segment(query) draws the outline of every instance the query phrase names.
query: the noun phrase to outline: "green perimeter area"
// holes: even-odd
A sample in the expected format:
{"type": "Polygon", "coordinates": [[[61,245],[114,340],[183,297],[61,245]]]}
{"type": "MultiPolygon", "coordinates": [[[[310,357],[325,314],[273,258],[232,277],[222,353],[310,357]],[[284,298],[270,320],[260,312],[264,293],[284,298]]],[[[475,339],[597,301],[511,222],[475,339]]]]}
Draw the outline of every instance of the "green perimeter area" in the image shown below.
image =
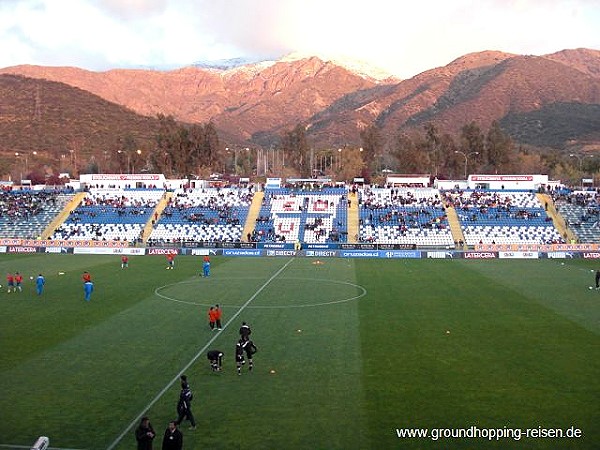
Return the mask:
{"type": "Polygon", "coordinates": [[[198,428],[193,432],[182,426],[186,449],[247,449],[298,448],[302,449],[429,448],[593,448],[600,439],[598,402],[600,390],[600,292],[586,289],[593,281],[592,264],[582,260],[498,261],[386,260],[326,259],[322,265],[309,258],[212,258],[211,278],[200,278],[201,257],[177,257],[175,270],[167,270],[164,256],[131,257],[129,269],[121,270],[118,256],[33,255],[1,255],[0,270],[22,272],[26,277],[24,293],[7,294],[5,285],[0,291],[0,388],[0,445],[30,445],[40,435],[50,436],[53,448],[134,449],[133,431],[141,414],[148,414],[157,432],[156,449],[168,421],[174,418],[179,389],[178,376],[184,368],[195,393],[194,408],[198,428]],[[398,439],[396,428],[467,428],[473,426],[484,428],[581,428],[583,440],[529,439],[492,441],[481,439],[398,439]],[[251,323],[257,347],[254,372],[237,375],[232,358],[241,320],[251,323]],[[207,329],[207,305],[222,304],[225,327],[220,333],[207,329]],[[224,372],[212,374],[204,353],[213,347],[225,352],[224,372]],[[92,273],[96,286],[91,303],[84,303],[81,276],[84,269],[92,273]],[[37,297],[30,276],[44,274],[48,281],[43,297],[37,297]]]}

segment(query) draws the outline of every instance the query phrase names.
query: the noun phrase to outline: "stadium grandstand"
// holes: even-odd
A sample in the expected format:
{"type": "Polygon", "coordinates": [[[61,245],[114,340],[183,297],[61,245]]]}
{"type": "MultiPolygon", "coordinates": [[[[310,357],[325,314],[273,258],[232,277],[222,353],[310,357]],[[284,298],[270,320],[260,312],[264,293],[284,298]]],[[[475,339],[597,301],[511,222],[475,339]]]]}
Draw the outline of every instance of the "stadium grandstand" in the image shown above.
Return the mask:
{"type": "Polygon", "coordinates": [[[192,187],[183,180],[166,180],[160,175],[152,176],[152,182],[136,182],[134,174],[112,180],[109,175],[103,175],[104,184],[85,183],[82,189],[4,189],[0,198],[0,238],[80,242],[85,241],[114,242],[137,247],[194,246],[228,244],[274,245],[279,244],[309,246],[378,245],[409,249],[435,249],[468,250],[483,245],[549,245],[569,243],[600,244],[600,195],[595,191],[580,191],[564,188],[547,190],[526,186],[515,188],[502,179],[502,186],[478,186],[427,187],[390,184],[386,186],[344,185],[315,181],[310,183],[278,185],[245,184],[238,186],[212,187],[196,184],[192,187]]]}

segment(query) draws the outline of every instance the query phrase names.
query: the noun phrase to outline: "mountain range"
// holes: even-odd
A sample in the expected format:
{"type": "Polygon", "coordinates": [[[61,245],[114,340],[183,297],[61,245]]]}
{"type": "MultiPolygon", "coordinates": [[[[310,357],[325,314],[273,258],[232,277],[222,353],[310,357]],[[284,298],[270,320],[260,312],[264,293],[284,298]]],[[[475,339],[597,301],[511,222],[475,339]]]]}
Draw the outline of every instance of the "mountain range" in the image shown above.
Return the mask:
{"type": "Polygon", "coordinates": [[[474,121],[484,130],[495,120],[519,143],[564,150],[600,150],[600,50],[574,49],[541,56],[518,55],[495,51],[486,51],[464,55],[445,66],[432,69],[404,81],[367,70],[363,66],[298,56],[263,62],[225,61],[219,65],[202,63],[171,71],[117,69],[104,72],[93,72],[73,67],[16,66],[0,69],[0,148],[7,150],[30,150],[42,146],[49,149],[65,144],[65,135],[87,139],[91,147],[106,145],[107,139],[128,129],[134,135],[149,139],[156,114],[171,115],[182,122],[195,123],[213,122],[226,145],[265,147],[276,146],[282,133],[302,123],[311,143],[314,147],[336,147],[342,145],[360,145],[360,131],[371,125],[377,125],[387,139],[400,131],[422,130],[425,124],[432,123],[442,132],[458,133],[465,124],[474,121]]]}

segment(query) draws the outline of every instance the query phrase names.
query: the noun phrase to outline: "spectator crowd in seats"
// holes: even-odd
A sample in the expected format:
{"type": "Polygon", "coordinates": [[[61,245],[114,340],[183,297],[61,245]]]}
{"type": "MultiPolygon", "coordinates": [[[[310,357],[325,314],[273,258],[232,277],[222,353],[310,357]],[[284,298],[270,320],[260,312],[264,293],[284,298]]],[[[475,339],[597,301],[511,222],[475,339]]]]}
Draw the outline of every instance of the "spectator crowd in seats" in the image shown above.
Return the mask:
{"type": "Polygon", "coordinates": [[[27,220],[31,217],[37,215],[44,210],[46,205],[56,205],[56,200],[59,193],[44,191],[6,191],[4,190],[0,192],[0,217],[7,218],[13,220],[27,220]]]}
{"type": "Polygon", "coordinates": [[[359,190],[360,194],[361,213],[359,221],[360,229],[359,240],[363,242],[374,242],[380,237],[375,228],[382,227],[390,238],[394,239],[413,234],[416,229],[416,236],[428,230],[439,230],[445,235],[448,230],[448,222],[444,204],[437,190],[428,188],[412,188],[408,187],[390,188],[373,188],[367,187],[359,190]]]}
{"type": "Polygon", "coordinates": [[[174,198],[165,209],[162,213],[167,217],[172,217],[175,210],[185,220],[190,223],[205,225],[214,225],[218,224],[233,225],[240,225],[240,219],[238,215],[238,208],[248,208],[252,202],[253,194],[252,189],[215,188],[215,189],[195,191],[190,189],[177,191],[174,198]]]}
{"type": "Polygon", "coordinates": [[[253,187],[232,187],[228,188],[178,189],[174,191],[174,196],[162,213],[162,217],[154,225],[154,229],[148,241],[149,245],[159,245],[167,243],[176,243],[208,241],[237,242],[241,241],[242,228],[254,196],[253,187]]]}

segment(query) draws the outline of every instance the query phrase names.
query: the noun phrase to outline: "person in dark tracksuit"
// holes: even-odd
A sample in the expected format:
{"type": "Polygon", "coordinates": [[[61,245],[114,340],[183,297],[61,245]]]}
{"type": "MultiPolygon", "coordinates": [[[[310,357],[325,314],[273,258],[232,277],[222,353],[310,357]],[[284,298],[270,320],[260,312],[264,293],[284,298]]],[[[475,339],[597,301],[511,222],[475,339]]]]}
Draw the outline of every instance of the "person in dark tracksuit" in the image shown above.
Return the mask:
{"type": "Polygon", "coordinates": [[[193,394],[188,384],[186,375],[181,375],[181,388],[179,400],[177,406],[178,418],[176,422],[179,426],[184,419],[188,419],[190,422],[190,430],[194,430],[196,427],[196,423],[191,408],[191,403],[193,399],[193,394]]]}
{"type": "Polygon", "coordinates": [[[247,324],[246,322],[243,322],[241,328],[240,326],[239,332],[241,339],[245,341],[249,340],[249,337],[252,332],[250,328],[247,324]]]}
{"type": "Polygon", "coordinates": [[[154,430],[150,422],[148,417],[144,416],[141,420],[140,425],[135,429],[135,435],[137,443],[137,450],[152,450],[152,443],[155,436],[154,430]]]}
{"type": "Polygon", "coordinates": [[[183,450],[183,436],[180,430],[179,430],[175,421],[171,421],[165,431],[162,443],[162,450],[183,450]]]}
{"type": "Polygon", "coordinates": [[[218,350],[211,350],[207,352],[207,358],[210,362],[211,368],[214,371],[221,371],[222,365],[222,361],[224,354],[222,351],[218,350]]]}
{"type": "Polygon", "coordinates": [[[236,343],[236,364],[238,372],[238,375],[241,375],[241,368],[245,363],[246,358],[249,364],[248,369],[251,372],[253,368],[253,355],[256,353],[257,349],[254,343],[249,339],[245,340],[242,338],[236,343]]]}

